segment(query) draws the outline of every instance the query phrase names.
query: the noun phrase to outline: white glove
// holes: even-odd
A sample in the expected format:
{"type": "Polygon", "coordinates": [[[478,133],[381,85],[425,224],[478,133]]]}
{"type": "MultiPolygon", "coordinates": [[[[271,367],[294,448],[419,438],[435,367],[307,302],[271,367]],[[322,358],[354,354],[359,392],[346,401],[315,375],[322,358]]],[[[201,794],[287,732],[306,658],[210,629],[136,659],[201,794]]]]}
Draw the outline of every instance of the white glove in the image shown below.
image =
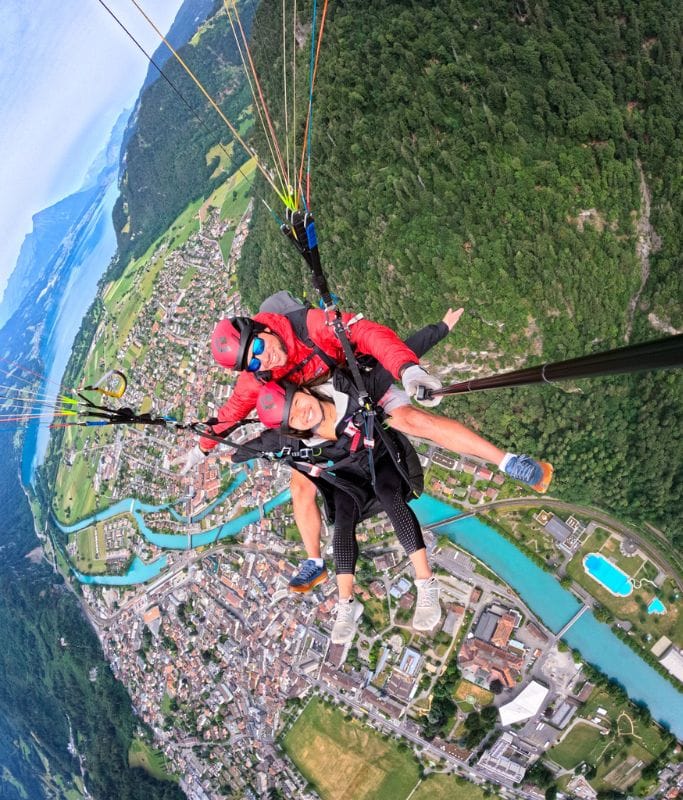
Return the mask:
{"type": "MultiPolygon", "coordinates": [[[[426,389],[433,390],[438,390],[442,388],[441,381],[436,377],[431,375],[419,365],[415,364],[405,368],[402,377],[403,387],[410,397],[416,396],[419,387],[423,385],[426,389]]],[[[442,396],[436,396],[417,401],[426,407],[435,407],[442,401],[442,396]]]]}
{"type": "Polygon", "coordinates": [[[192,470],[206,458],[207,454],[200,449],[199,445],[195,445],[191,450],[175,459],[170,462],[172,466],[177,466],[182,465],[179,473],[182,477],[187,474],[192,470]]]}

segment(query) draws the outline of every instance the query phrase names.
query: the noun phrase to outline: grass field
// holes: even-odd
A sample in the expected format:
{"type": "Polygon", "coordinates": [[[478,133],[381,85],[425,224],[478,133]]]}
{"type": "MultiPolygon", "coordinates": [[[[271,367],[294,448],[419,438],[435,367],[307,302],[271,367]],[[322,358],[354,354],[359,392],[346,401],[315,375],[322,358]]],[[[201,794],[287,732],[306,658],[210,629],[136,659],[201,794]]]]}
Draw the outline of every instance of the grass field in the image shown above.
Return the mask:
{"type": "Polygon", "coordinates": [[[75,534],[77,541],[77,554],[75,562],[76,568],[83,572],[95,574],[105,572],[106,568],[104,535],[101,523],[101,525],[91,526],[75,534]],[[97,538],[97,548],[95,545],[95,538],[97,538]],[[99,552],[99,559],[95,556],[99,552]]]}
{"type": "Polygon", "coordinates": [[[567,735],[550,753],[550,757],[560,765],[568,769],[572,769],[584,761],[591,764],[596,763],[609,738],[601,734],[600,731],[584,723],[577,723],[567,735]]]}
{"type": "Polygon", "coordinates": [[[644,564],[644,560],[638,556],[625,556],[621,553],[619,542],[616,537],[610,537],[603,545],[600,552],[614,563],[631,577],[635,577],[641,570],[644,564]]]}
{"type": "Polygon", "coordinates": [[[612,697],[605,689],[595,689],[581,713],[588,717],[593,715],[599,706],[607,710],[607,715],[612,725],[613,732],[632,733],[633,737],[650,753],[650,760],[660,754],[665,747],[665,741],[663,733],[657,725],[653,723],[648,725],[638,719],[623,699],[612,697]]]}
{"type": "Polygon", "coordinates": [[[497,794],[485,795],[482,788],[460,777],[449,775],[434,774],[423,780],[411,798],[411,800],[483,800],[487,797],[497,797],[497,794]]]}
{"type": "Polygon", "coordinates": [[[95,509],[95,495],[93,487],[93,480],[97,462],[85,456],[80,452],[76,452],[71,466],[61,462],[56,483],[54,506],[56,515],[61,522],[68,524],[88,516],[95,509]]]}
{"type": "Polygon", "coordinates": [[[370,625],[376,631],[380,631],[387,627],[389,623],[389,617],[387,603],[385,599],[370,598],[372,599],[365,601],[363,615],[370,625]]]}
{"type": "Polygon", "coordinates": [[[128,755],[129,765],[132,767],[138,767],[143,769],[155,778],[162,781],[178,782],[178,777],[170,774],[165,770],[166,760],[162,753],[151,748],[144,742],[138,739],[134,739],[131,744],[128,755]]]}
{"type": "Polygon", "coordinates": [[[457,686],[454,692],[454,699],[457,701],[463,701],[479,709],[493,702],[494,697],[493,693],[466,680],[462,679],[457,686]]]}
{"type": "Polygon", "coordinates": [[[598,708],[602,707],[607,713],[601,716],[602,726],[610,731],[602,736],[598,730],[583,722],[577,722],[561,742],[548,752],[549,757],[565,768],[572,769],[584,761],[597,767],[597,775],[590,783],[598,790],[612,788],[623,792],[640,778],[640,769],[636,766],[639,762],[645,765],[650,763],[663,752],[666,746],[665,735],[654,723],[647,724],[638,718],[634,708],[622,698],[614,696],[604,689],[596,688],[582,710],[582,716],[589,718],[596,716],[598,708]]]}
{"type": "Polygon", "coordinates": [[[386,741],[378,733],[356,720],[347,721],[340,710],[313,698],[306,707],[299,719],[286,735],[283,743],[287,753],[307,780],[314,785],[323,800],[405,800],[418,782],[418,766],[412,754],[407,749],[402,751],[394,740],[386,741]]]}

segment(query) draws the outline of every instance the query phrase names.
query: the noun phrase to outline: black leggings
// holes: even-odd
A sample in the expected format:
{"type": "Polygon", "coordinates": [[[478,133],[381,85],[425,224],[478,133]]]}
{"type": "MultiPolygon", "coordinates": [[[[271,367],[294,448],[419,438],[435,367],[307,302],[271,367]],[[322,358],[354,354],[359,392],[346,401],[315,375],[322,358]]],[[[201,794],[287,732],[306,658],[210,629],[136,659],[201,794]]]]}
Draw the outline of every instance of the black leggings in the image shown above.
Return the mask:
{"type": "MultiPolygon", "coordinates": [[[[390,459],[382,459],[376,465],[376,478],[375,493],[392,524],[399,540],[408,556],[425,546],[418,520],[404,498],[405,489],[399,475],[390,459]]],[[[354,574],[359,551],[355,533],[359,518],[358,508],[352,497],[341,490],[337,490],[334,497],[335,509],[335,517],[333,543],[335,570],[336,574],[354,574]]]]}

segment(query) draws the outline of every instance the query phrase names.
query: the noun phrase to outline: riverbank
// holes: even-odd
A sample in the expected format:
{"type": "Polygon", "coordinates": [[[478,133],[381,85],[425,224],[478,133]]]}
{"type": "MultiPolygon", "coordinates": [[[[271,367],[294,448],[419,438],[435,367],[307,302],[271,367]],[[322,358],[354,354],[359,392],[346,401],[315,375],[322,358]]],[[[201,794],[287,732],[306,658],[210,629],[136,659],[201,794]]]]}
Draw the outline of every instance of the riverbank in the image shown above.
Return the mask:
{"type": "MultiPolygon", "coordinates": [[[[411,504],[423,526],[432,526],[438,534],[446,534],[456,544],[483,561],[513,589],[550,630],[556,633],[575,616],[581,605],[571,593],[562,587],[556,577],[542,569],[505,538],[474,517],[453,521],[453,507],[425,495],[411,504]],[[446,518],[452,521],[440,525],[446,518]]],[[[610,627],[597,621],[591,612],[582,615],[562,637],[571,648],[579,651],[583,659],[594,665],[602,672],[620,683],[635,702],[642,702],[649,708],[653,718],[676,735],[679,739],[683,739],[683,694],[646,663],[614,634],[610,627]]]]}

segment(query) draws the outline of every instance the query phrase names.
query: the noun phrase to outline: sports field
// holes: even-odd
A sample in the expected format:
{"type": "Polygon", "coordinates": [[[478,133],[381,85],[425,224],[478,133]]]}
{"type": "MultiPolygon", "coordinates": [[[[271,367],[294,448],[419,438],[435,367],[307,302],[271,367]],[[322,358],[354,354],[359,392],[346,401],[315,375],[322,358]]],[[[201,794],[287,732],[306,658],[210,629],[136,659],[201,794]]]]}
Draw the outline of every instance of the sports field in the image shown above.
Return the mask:
{"type": "Polygon", "coordinates": [[[166,771],[166,758],[162,752],[151,748],[148,744],[139,739],[133,739],[128,754],[129,766],[143,769],[158,780],[163,781],[178,782],[178,777],[166,771]]]}
{"type": "Polygon", "coordinates": [[[313,698],[295,724],[286,735],[283,743],[287,753],[307,780],[314,785],[323,800],[405,800],[418,783],[418,766],[412,753],[406,749],[401,749],[395,740],[386,740],[376,732],[355,719],[348,721],[339,709],[313,698]]]}
{"type": "Polygon", "coordinates": [[[474,707],[480,709],[492,703],[494,697],[493,693],[466,680],[462,679],[455,689],[454,696],[455,701],[462,701],[468,703],[474,707]]]}
{"type": "Polygon", "coordinates": [[[596,764],[609,739],[600,733],[599,729],[583,723],[577,723],[560,743],[550,753],[551,758],[560,765],[568,769],[572,769],[577,765],[584,761],[590,764],[596,764]]]}
{"type": "MultiPolygon", "coordinates": [[[[434,774],[422,781],[410,800],[485,800],[486,796],[482,788],[460,777],[450,775],[434,774]]],[[[496,794],[487,796],[497,798],[496,794]]]]}

